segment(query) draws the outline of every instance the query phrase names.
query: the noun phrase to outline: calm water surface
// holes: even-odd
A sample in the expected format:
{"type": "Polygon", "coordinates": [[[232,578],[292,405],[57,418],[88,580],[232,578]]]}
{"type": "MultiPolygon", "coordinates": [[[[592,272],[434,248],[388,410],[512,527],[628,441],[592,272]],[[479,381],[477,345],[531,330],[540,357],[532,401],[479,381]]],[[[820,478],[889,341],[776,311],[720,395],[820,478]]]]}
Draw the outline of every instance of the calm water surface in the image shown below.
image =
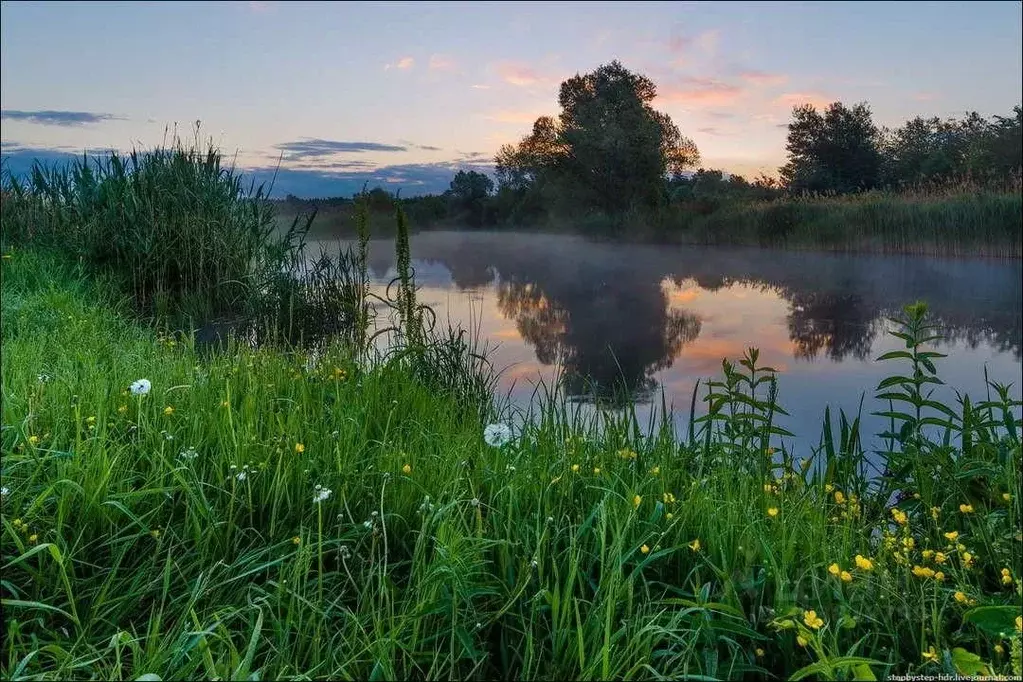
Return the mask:
{"type": "MultiPolygon", "coordinates": [[[[1023,318],[1023,266],[1021,262],[786,252],[742,248],[642,245],[592,242],[576,236],[473,232],[435,232],[413,235],[411,249],[420,301],[435,309],[439,319],[479,330],[501,375],[500,388],[516,405],[527,405],[540,381],[550,386],[561,376],[563,392],[581,401],[624,384],[637,399],[641,418],[659,405],[662,390],[680,427],[687,421],[691,394],[697,379],[721,376],[721,359],[737,360],[750,345],[759,348],[762,362],[780,370],[780,403],[790,414],[781,424],[798,435],[788,443],[803,454],[818,442],[825,404],[854,413],[864,392],[864,439],[881,430],[884,422],[866,414],[885,407],[871,398],[879,380],[900,367],[896,364],[874,362],[874,358],[902,344],[885,333],[891,324],[884,319],[915,299],[925,300],[949,337],[936,348],[950,355],[938,364],[940,377],[950,386],[978,397],[984,395],[984,368],[992,380],[1016,384],[1012,394],[1019,396],[1023,318]]],[[[370,246],[370,268],[378,291],[395,276],[393,240],[376,240],[370,246]]],[[[336,250],[337,244],[315,243],[311,246],[336,250]]],[[[936,395],[955,400],[950,388],[936,395]]]]}

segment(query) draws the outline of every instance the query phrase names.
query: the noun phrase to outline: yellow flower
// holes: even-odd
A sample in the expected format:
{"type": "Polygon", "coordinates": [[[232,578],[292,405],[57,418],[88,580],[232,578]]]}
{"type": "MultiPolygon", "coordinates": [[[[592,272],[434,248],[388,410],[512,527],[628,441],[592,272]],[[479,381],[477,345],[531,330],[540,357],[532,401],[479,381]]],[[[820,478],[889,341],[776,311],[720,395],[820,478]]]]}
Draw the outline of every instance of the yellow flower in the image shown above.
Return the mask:
{"type": "Polygon", "coordinates": [[[38,535],[37,534],[33,534],[29,536],[28,540],[31,544],[35,544],[36,543],[38,539],[38,535]]]}
{"type": "Polygon", "coordinates": [[[766,654],[765,653],[763,649],[759,647],[755,649],[755,653],[757,657],[762,657],[766,654]]]}
{"type": "Polygon", "coordinates": [[[291,540],[292,544],[297,546],[301,544],[302,540],[301,541],[301,537],[296,535],[291,540]]]}
{"type": "Polygon", "coordinates": [[[934,576],[935,572],[931,569],[926,567],[922,567],[918,565],[913,565],[912,572],[915,576],[923,578],[929,578],[934,576]]]}
{"type": "Polygon", "coordinates": [[[226,400],[225,400],[220,403],[221,407],[225,407],[225,408],[229,406],[229,402],[226,400]]]}
{"type": "Polygon", "coordinates": [[[777,508],[773,507],[767,510],[767,512],[768,516],[773,518],[777,516],[779,514],[779,510],[777,508]]]}
{"type": "Polygon", "coordinates": [[[834,499],[836,503],[840,505],[844,504],[846,500],[844,494],[839,490],[834,492],[834,499]]]}
{"type": "Polygon", "coordinates": [[[798,635],[797,638],[797,644],[801,647],[806,647],[808,644],[808,640],[804,637],[802,635],[798,635]]]}
{"type": "Polygon", "coordinates": [[[28,438],[28,442],[29,444],[34,446],[35,445],[39,442],[39,437],[35,435],[33,435],[28,438]]]}
{"type": "Polygon", "coordinates": [[[578,464],[573,464],[571,468],[572,472],[578,472],[580,469],[580,465],[578,464]]]}
{"type": "Polygon", "coordinates": [[[304,444],[299,442],[295,444],[294,449],[296,453],[300,454],[304,452],[305,448],[304,444]]]}
{"type": "Polygon", "coordinates": [[[932,558],[934,554],[934,550],[927,549],[922,551],[922,556],[924,560],[928,560],[932,558]]]}
{"type": "Polygon", "coordinates": [[[676,499],[674,495],[669,492],[663,493],[663,500],[665,504],[671,504],[675,503],[676,499]]]}
{"type": "Polygon", "coordinates": [[[666,519],[670,521],[671,520],[673,519],[673,513],[669,512],[666,515],[666,519]]]}
{"type": "Polygon", "coordinates": [[[1009,502],[1011,499],[1011,494],[1007,492],[1002,494],[1002,498],[1005,502],[1009,502]]]}
{"type": "Polygon", "coordinates": [[[993,648],[994,652],[998,655],[1003,655],[1004,653],[1004,647],[1000,644],[996,644],[993,648]]]}
{"type": "Polygon", "coordinates": [[[954,594],[954,598],[957,602],[966,604],[968,602],[968,598],[964,592],[960,591],[956,591],[954,594]]]}
{"type": "Polygon", "coordinates": [[[939,582],[943,582],[945,578],[945,574],[941,571],[938,571],[934,573],[934,579],[939,582]]]}
{"type": "Polygon", "coordinates": [[[601,469],[598,467],[594,467],[593,472],[594,475],[598,475],[601,473],[601,469]]]}
{"type": "Polygon", "coordinates": [[[94,424],[96,421],[96,417],[94,416],[90,416],[86,419],[86,423],[90,424],[94,424]]]}
{"type": "Polygon", "coordinates": [[[161,532],[159,529],[154,529],[150,531],[150,535],[155,539],[159,539],[161,532]]]}
{"type": "Polygon", "coordinates": [[[640,549],[641,553],[645,555],[649,553],[650,549],[647,544],[643,544],[640,549]]]}
{"type": "Polygon", "coordinates": [[[941,552],[936,552],[934,556],[935,563],[939,564],[943,564],[947,561],[947,557],[945,553],[941,552]]]}
{"type": "Polygon", "coordinates": [[[825,485],[825,490],[827,493],[831,493],[834,489],[833,485],[829,483],[825,485]]]}
{"type": "Polygon", "coordinates": [[[626,448],[618,451],[618,456],[624,459],[636,459],[637,453],[630,449],[626,448]]]}
{"type": "Polygon", "coordinates": [[[926,662],[936,662],[938,659],[938,655],[933,646],[930,646],[928,651],[922,652],[922,659],[926,662]]]}
{"type": "Polygon", "coordinates": [[[974,557],[970,552],[963,552],[961,556],[963,564],[968,567],[972,565],[974,557]]]}
{"type": "Polygon", "coordinates": [[[959,509],[961,513],[966,514],[973,513],[974,510],[971,504],[960,504],[959,509]]]}
{"type": "Polygon", "coordinates": [[[333,372],[333,378],[339,380],[343,380],[346,376],[346,371],[338,367],[334,367],[333,372]]]}
{"type": "Polygon", "coordinates": [[[128,410],[127,405],[120,405],[117,411],[121,414],[125,413],[128,410]]]}
{"type": "Polygon", "coordinates": [[[174,409],[173,407],[168,405],[163,410],[163,414],[167,416],[169,416],[174,413],[174,409]]]}
{"type": "Polygon", "coordinates": [[[407,475],[411,474],[412,470],[412,468],[410,464],[406,463],[402,468],[402,472],[406,475],[407,475]]]}
{"type": "Polygon", "coordinates": [[[636,494],[633,498],[632,502],[634,507],[634,508],[638,508],[640,505],[642,501],[642,497],[640,495],[636,494]]]}
{"type": "Polygon", "coordinates": [[[828,568],[829,573],[835,576],[839,576],[841,572],[841,567],[836,563],[832,563],[828,568]]]}
{"type": "Polygon", "coordinates": [[[656,476],[660,474],[660,468],[659,466],[655,466],[651,469],[651,473],[656,476]]]}
{"type": "Polygon", "coordinates": [[[691,550],[695,552],[699,552],[701,548],[701,541],[697,538],[687,544],[691,550]]]}
{"type": "Polygon", "coordinates": [[[842,571],[840,577],[842,581],[847,583],[853,581],[853,576],[847,571],[842,571]]]}
{"type": "Polygon", "coordinates": [[[858,554],[855,557],[855,563],[858,568],[864,571],[871,571],[873,568],[873,564],[871,560],[862,556],[858,554]]]}
{"type": "Polygon", "coordinates": [[[1019,631],[1023,631],[1023,616],[1016,616],[1015,621],[1016,629],[1019,631]]]}
{"type": "Polygon", "coordinates": [[[900,525],[906,525],[908,522],[908,518],[905,512],[901,510],[896,508],[891,508],[891,514],[895,522],[900,525]]]}
{"type": "Polygon", "coordinates": [[[914,492],[913,494],[913,498],[917,500],[921,499],[921,496],[919,492],[914,492]]]}
{"type": "Polygon", "coordinates": [[[773,492],[775,490],[775,486],[769,483],[765,483],[763,487],[764,491],[764,492],[769,493],[773,492]]]}
{"type": "Polygon", "coordinates": [[[936,506],[932,506],[930,510],[931,515],[933,520],[937,521],[940,513],[940,508],[936,506]]]}
{"type": "Polygon", "coordinates": [[[904,551],[908,552],[908,551],[912,550],[915,546],[915,539],[912,537],[906,537],[901,541],[904,547],[904,551]]]}
{"type": "Polygon", "coordinates": [[[959,535],[958,531],[952,531],[944,533],[944,537],[949,541],[953,542],[957,539],[959,535]]]}
{"type": "Polygon", "coordinates": [[[819,618],[814,610],[809,610],[804,612],[803,620],[807,626],[813,629],[818,629],[824,625],[824,621],[820,618],[819,618]]]}
{"type": "Polygon", "coordinates": [[[1001,582],[1005,585],[1011,585],[1013,581],[1011,574],[1008,568],[1003,568],[1001,571],[1001,582]]]}

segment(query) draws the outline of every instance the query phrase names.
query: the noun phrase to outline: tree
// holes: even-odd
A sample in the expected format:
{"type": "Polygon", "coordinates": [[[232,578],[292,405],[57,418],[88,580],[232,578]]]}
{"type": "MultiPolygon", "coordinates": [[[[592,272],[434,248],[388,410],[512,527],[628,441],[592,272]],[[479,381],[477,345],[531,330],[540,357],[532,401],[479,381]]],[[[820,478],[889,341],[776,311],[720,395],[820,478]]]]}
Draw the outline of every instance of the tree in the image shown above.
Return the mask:
{"type": "Polygon", "coordinates": [[[514,190],[542,192],[553,186],[559,195],[567,195],[573,205],[598,208],[609,213],[619,213],[633,207],[653,206],[663,198],[665,174],[678,174],[698,161],[698,152],[694,143],[682,135],[669,116],[654,110],[650,104],[656,95],[656,86],[647,78],[629,71],[616,60],[588,74],[574,76],[561,84],[558,101],[562,111],[556,118],[545,116],[537,119],[531,132],[517,145],[504,145],[495,158],[499,183],[514,190]]]}
{"type": "Polygon", "coordinates": [[[812,105],[794,107],[793,120],[789,123],[786,149],[789,154],[788,162],[780,170],[781,177],[790,191],[832,191],[842,193],[873,188],[878,185],[880,177],[881,157],[879,149],[880,132],[873,122],[871,111],[865,102],[848,108],[839,101],[830,105],[822,116],[812,105]]]}
{"type": "Polygon", "coordinates": [[[459,171],[454,177],[450,184],[451,195],[465,206],[471,206],[475,205],[490,195],[494,189],[494,183],[487,175],[474,171],[459,171]]]}

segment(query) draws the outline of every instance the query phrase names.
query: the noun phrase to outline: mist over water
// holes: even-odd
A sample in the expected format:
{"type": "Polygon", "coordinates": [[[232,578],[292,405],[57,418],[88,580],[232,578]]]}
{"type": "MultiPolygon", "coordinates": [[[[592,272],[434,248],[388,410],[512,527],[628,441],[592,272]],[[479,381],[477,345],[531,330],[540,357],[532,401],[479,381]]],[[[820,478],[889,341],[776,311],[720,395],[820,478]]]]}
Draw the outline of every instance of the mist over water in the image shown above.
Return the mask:
{"type": "MultiPolygon", "coordinates": [[[[869,448],[886,423],[868,413],[887,408],[872,397],[880,379],[905,368],[894,362],[878,363],[873,358],[905,345],[885,332],[892,326],[886,319],[914,300],[924,300],[946,336],[935,348],[950,355],[938,363],[939,375],[949,386],[939,388],[934,397],[955,401],[953,388],[977,398],[985,396],[984,369],[993,381],[1016,384],[1012,394],[1019,395],[1023,330],[1023,265],[1017,260],[962,260],[912,256],[806,253],[745,248],[649,245],[594,242],[575,235],[459,231],[422,233],[412,236],[411,251],[420,301],[435,309],[440,326],[448,322],[478,331],[501,378],[499,386],[517,406],[529,405],[539,381],[551,387],[560,378],[561,391],[573,400],[590,401],[596,395],[605,403],[625,390],[636,400],[641,419],[660,407],[662,391],[680,432],[684,432],[695,381],[721,377],[721,359],[738,360],[748,346],[760,349],[760,364],[779,369],[779,402],[791,415],[779,423],[797,435],[790,443],[799,455],[818,443],[824,405],[854,415],[864,393],[862,434],[869,448]]],[[[393,240],[373,240],[368,261],[378,293],[395,275],[393,240]]],[[[336,251],[339,242],[311,243],[312,250],[336,251]]]]}

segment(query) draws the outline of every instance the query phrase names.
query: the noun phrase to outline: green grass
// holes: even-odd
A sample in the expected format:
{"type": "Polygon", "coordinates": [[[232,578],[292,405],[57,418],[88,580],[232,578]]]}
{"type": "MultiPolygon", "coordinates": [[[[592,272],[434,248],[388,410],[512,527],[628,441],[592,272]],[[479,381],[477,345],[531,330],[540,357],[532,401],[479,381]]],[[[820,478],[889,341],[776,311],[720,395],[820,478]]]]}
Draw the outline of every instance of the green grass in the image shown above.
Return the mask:
{"type": "Polygon", "coordinates": [[[824,679],[987,670],[1020,674],[1021,533],[1019,404],[992,386],[992,399],[947,406],[930,405],[921,394],[931,377],[920,310],[911,308],[903,326],[908,355],[891,360],[919,368],[882,389],[890,397],[872,408],[893,412],[887,476],[868,476],[854,418],[828,419],[819,455],[805,468],[777,448],[772,372],[757,366],[754,352],[711,387],[709,419],[693,424],[700,436],[681,442],[663,427],[647,438],[629,414],[571,427],[566,403],[549,399],[507,445],[492,447],[483,440],[484,425],[509,416],[467,401],[455,382],[431,379],[412,354],[365,360],[334,344],[314,354],[234,345],[221,352],[203,352],[185,335],[160,335],[128,318],[129,302],[112,279],[98,278],[42,248],[10,251],[2,262],[2,483],[0,672],[5,679],[572,679],[806,676],[824,679]],[[152,381],[151,394],[134,397],[127,387],[141,377],[152,381]],[[927,424],[956,436],[948,443],[924,437],[927,424]],[[942,571],[944,580],[914,575],[913,566],[942,571]],[[317,485],[332,491],[322,503],[313,503],[317,485]],[[832,564],[849,573],[849,583],[828,572],[832,564]],[[857,567],[855,556],[869,557],[872,569],[857,567]]]}
{"type": "Polygon", "coordinates": [[[682,241],[716,244],[737,244],[830,251],[858,251],[880,253],[909,253],[948,256],[988,256],[1010,258],[1023,258],[1023,196],[1018,190],[1009,192],[979,191],[956,191],[899,194],[876,192],[840,197],[798,198],[727,206],[707,216],[685,218],[683,228],[668,227],[668,232],[682,241]]]}

